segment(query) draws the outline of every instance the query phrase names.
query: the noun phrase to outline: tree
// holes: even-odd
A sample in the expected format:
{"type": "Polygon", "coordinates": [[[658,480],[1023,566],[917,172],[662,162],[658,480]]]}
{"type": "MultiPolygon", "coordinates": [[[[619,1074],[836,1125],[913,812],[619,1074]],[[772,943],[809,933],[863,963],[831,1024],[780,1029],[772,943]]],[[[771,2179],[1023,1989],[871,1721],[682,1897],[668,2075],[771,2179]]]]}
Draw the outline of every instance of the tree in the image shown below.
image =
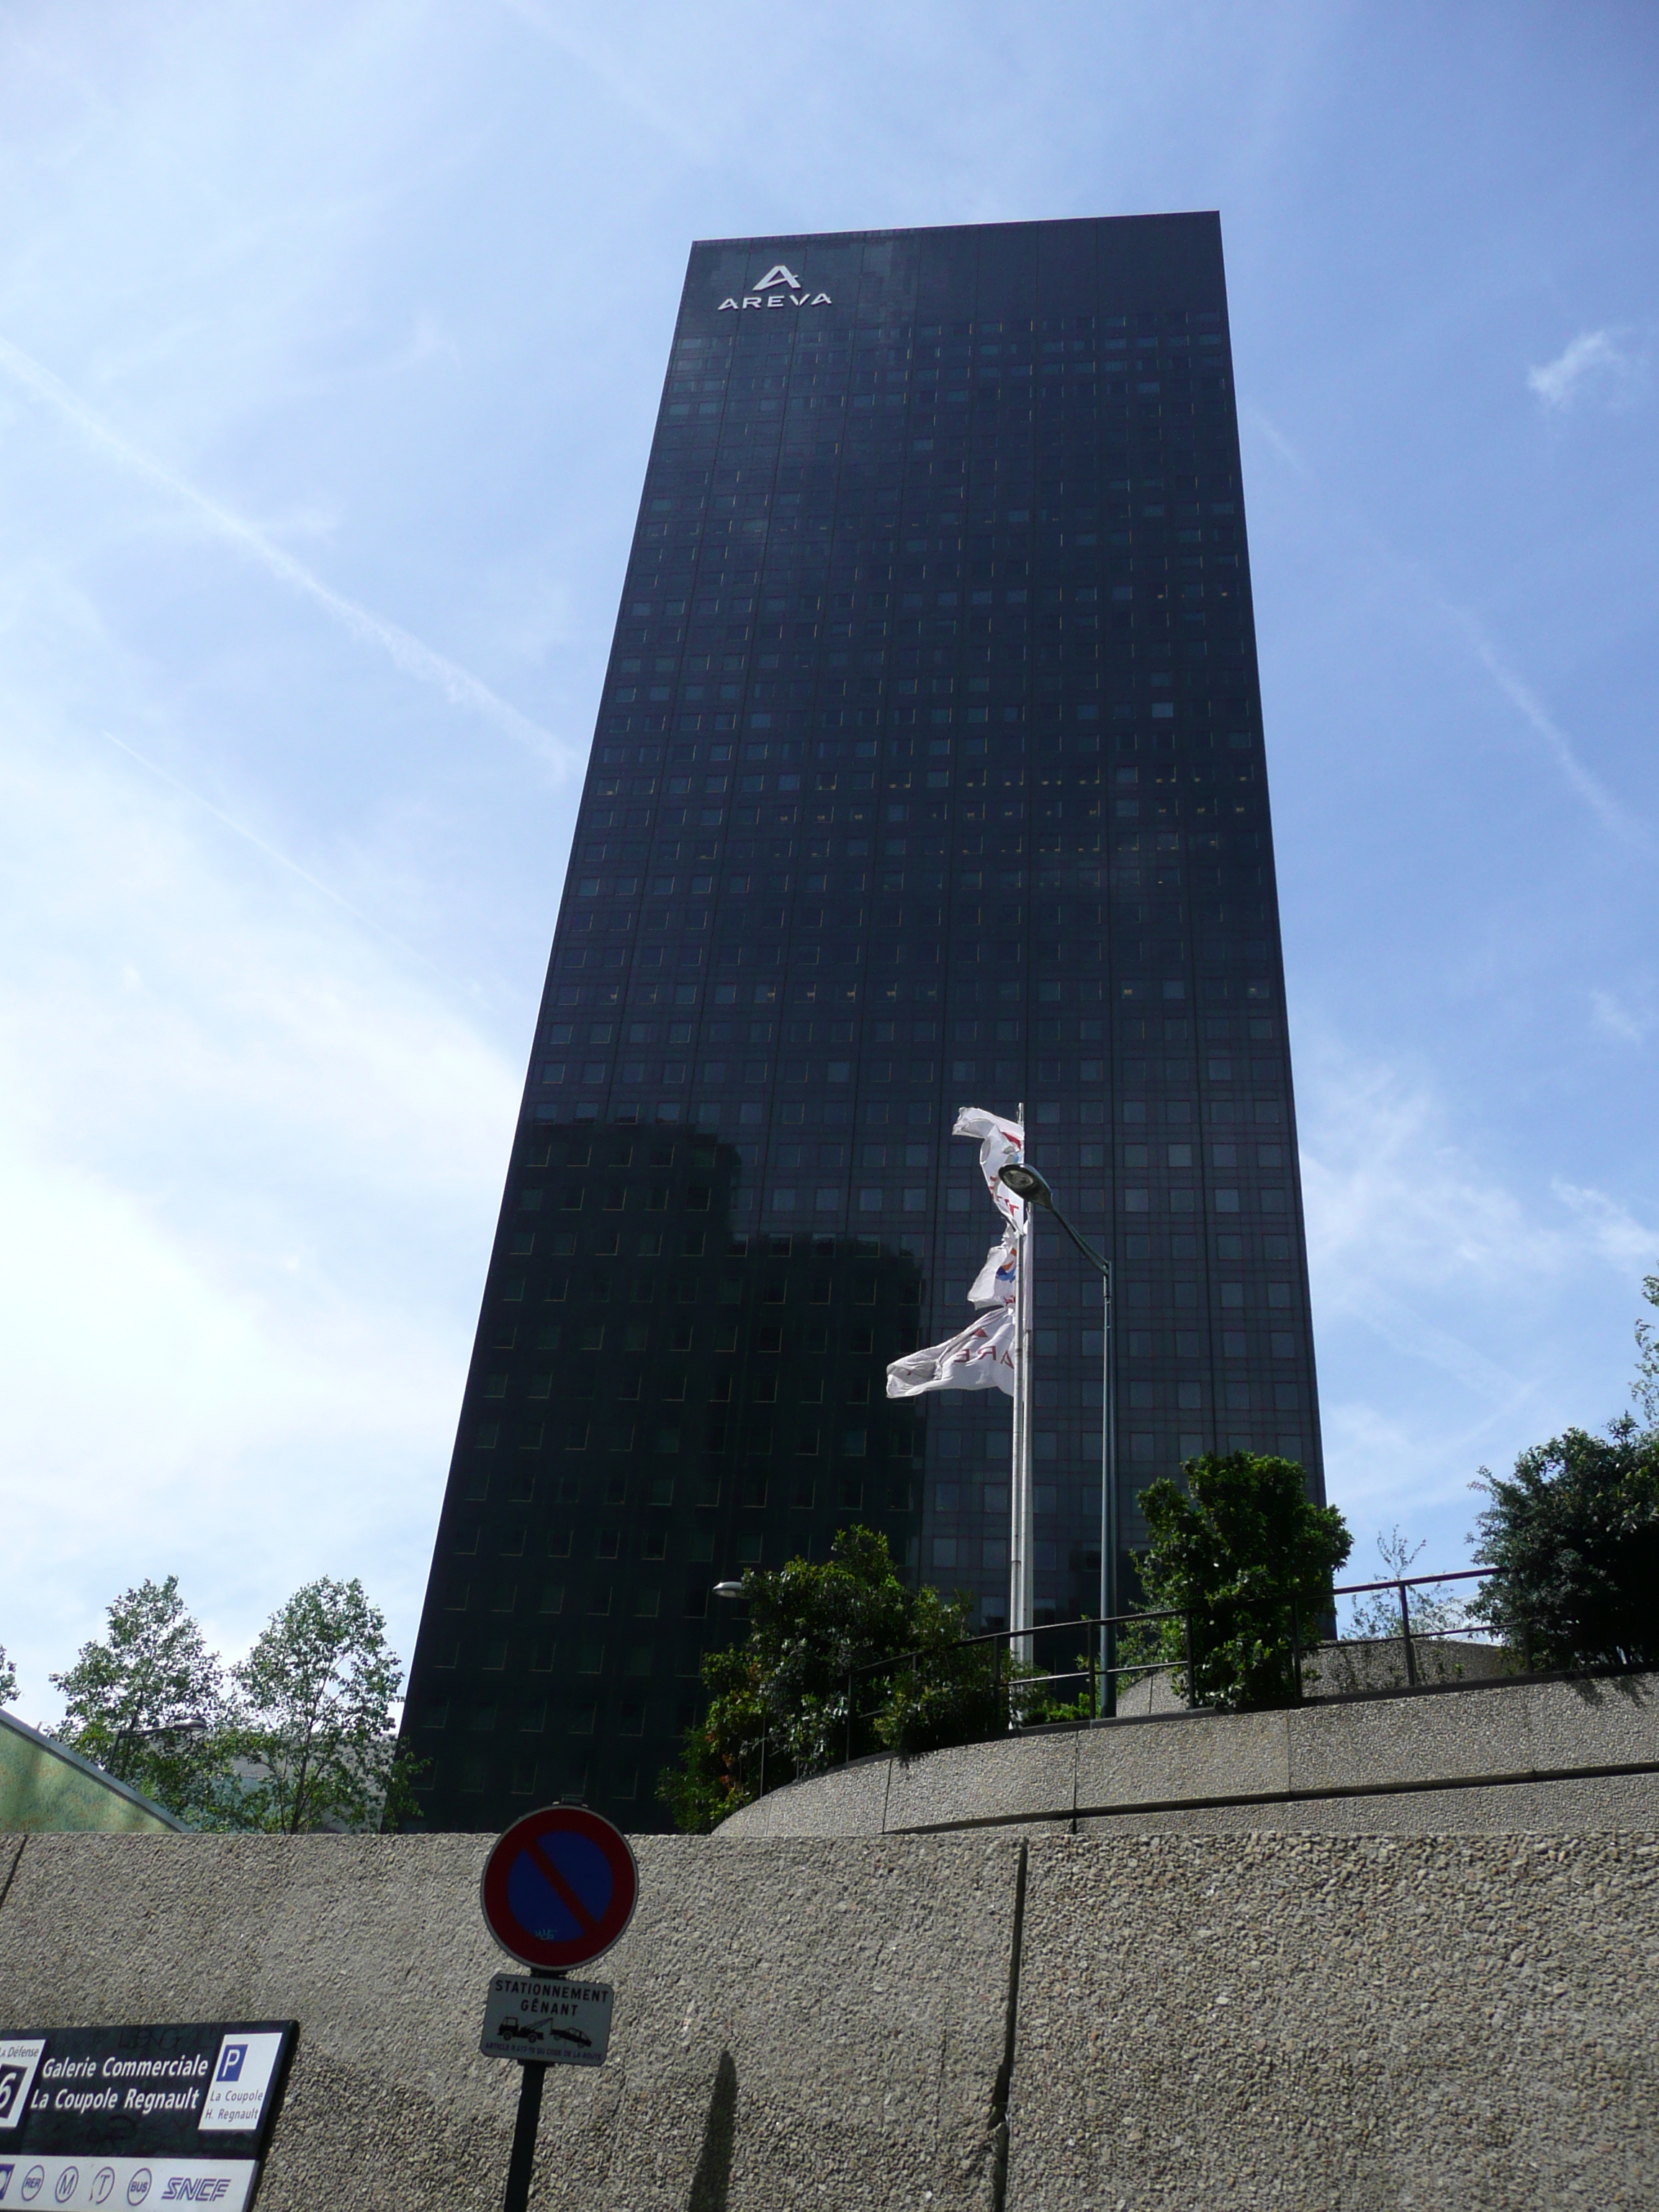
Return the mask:
{"type": "Polygon", "coordinates": [[[107,1607],[107,1637],[86,1643],[70,1668],[48,1678],[65,1697],[65,1715],[53,1732],[55,1738],[186,1820],[200,1817],[210,1795],[224,1711],[221,1663],[205,1647],[201,1630],[180,1598],[176,1576],[158,1583],[148,1579],[122,1594],[107,1607]]]}
{"type": "Polygon", "coordinates": [[[15,1701],[19,1692],[18,1680],[15,1665],[10,1660],[4,1646],[0,1644],[0,1706],[15,1701]]]}
{"type": "Polygon", "coordinates": [[[828,1563],[794,1559],[776,1571],[746,1574],[742,1585],[750,1609],[745,1641],[703,1657],[702,1673],[712,1698],[704,1722],[687,1730],[679,1766],[664,1771],[657,1792],[684,1830],[705,1831],[759,1793],[763,1740],[768,1784],[820,1771],[845,1755],[880,1747],[912,1753],[992,1733],[1008,1724],[997,1646],[969,1644],[971,1600],[907,1587],[895,1571],[884,1535],[855,1527],[837,1535],[828,1563]],[[879,1664],[913,1654],[911,1664],[888,1669],[879,1664]]]}
{"type": "Polygon", "coordinates": [[[244,1660],[231,1670],[237,1706],[228,1741],[235,1765],[220,1788],[216,1825],[286,1833],[325,1828],[361,1831],[391,1824],[412,1804],[413,1767],[396,1749],[392,1711],[402,1684],[402,1670],[386,1638],[384,1617],[368,1601],[359,1580],[340,1583],[325,1577],[302,1587],[276,1613],[244,1660]]]}
{"type": "MultiPolygon", "coordinates": [[[[1637,1374],[1631,1390],[1632,1400],[1641,1411],[1644,1427],[1647,1432],[1659,1431],[1659,1334],[1648,1321],[1638,1319],[1633,1328],[1638,1347],[1637,1374]]],[[[1642,1291],[1649,1305],[1659,1310],[1659,1273],[1644,1276],[1642,1291]]]]}
{"type": "MultiPolygon", "coordinates": [[[[1401,1650],[1402,1620],[1398,1591],[1389,1587],[1353,1597],[1349,1625],[1337,1646],[1324,1654],[1325,1686],[1351,1692],[1406,1685],[1408,1677],[1401,1650]]],[[[1413,1669],[1419,1681],[1451,1681],[1462,1677],[1464,1663],[1444,1641],[1471,1627],[1469,1601],[1458,1594],[1459,1584],[1438,1583],[1409,1589],[1407,1601],[1413,1644],[1413,1669]]],[[[1426,1540],[1413,1544],[1396,1524],[1389,1533],[1378,1532],[1375,1543],[1385,1576],[1408,1581],[1426,1540]]]]}
{"type": "Polygon", "coordinates": [[[1152,1624],[1126,1639],[1125,1658],[1176,1663],[1176,1686],[1202,1704],[1228,1711],[1280,1705],[1299,1698],[1291,1656],[1297,1644],[1311,1654],[1332,1608],[1333,1574],[1348,1558],[1352,1539],[1339,1510],[1308,1501],[1303,1468],[1285,1459],[1237,1452],[1185,1462],[1186,1490],[1167,1479],[1154,1482],[1138,1499],[1152,1540],[1136,1563],[1149,1611],[1171,1610],[1179,1617],[1152,1624]],[[1191,1629],[1190,1682],[1186,1640],[1191,1629]]]}
{"type": "MultiPolygon", "coordinates": [[[[1477,1520],[1475,1561],[1495,1571],[1469,1608],[1534,1666],[1647,1669],[1659,1667],[1659,1431],[1641,1429],[1627,1416],[1613,1423],[1605,1440],[1576,1428],[1519,1455],[1511,1478],[1499,1478],[1483,1468],[1478,1483],[1492,1501],[1477,1520]]],[[[1638,1340],[1650,1360],[1655,1355],[1638,1323],[1638,1340]]]]}

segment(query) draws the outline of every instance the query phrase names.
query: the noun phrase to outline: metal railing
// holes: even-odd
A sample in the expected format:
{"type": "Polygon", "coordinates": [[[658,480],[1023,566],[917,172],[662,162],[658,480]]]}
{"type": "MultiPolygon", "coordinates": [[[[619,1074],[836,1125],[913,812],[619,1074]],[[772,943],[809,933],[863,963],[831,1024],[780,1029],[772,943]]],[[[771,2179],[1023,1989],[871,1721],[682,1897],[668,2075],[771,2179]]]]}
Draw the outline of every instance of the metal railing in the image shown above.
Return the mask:
{"type": "MultiPolygon", "coordinates": [[[[1093,1725],[1115,1717],[1123,1677],[1135,1681],[1184,1673],[1186,1709],[1199,1710],[1198,1675],[1204,1640],[1199,1609],[1165,1608],[1040,1623],[1030,1630],[990,1629],[946,1644],[849,1664],[844,1676],[841,1758],[813,1760],[808,1773],[837,1763],[845,1767],[870,1748],[874,1723],[890,1710],[890,1698],[860,1708],[861,1685],[910,1668],[921,1685],[951,1686],[957,1662],[982,1648],[994,1653],[988,1680],[956,1680],[953,1686],[966,1698],[983,1697],[991,1719],[979,1735],[951,1735],[952,1742],[988,1741],[1042,1727],[1093,1725]],[[1136,1650],[1123,1656],[1124,1641],[1171,1620],[1181,1622],[1181,1652],[1174,1657],[1136,1650]],[[1084,1646],[1069,1667],[1016,1662],[1015,1644],[1048,1645],[1066,1638],[1081,1638],[1084,1646]],[[1056,1695],[1064,1685],[1074,1689],[1069,1704],[1056,1695]]],[[[1333,1586],[1331,1623],[1336,1601],[1393,1592],[1397,1598],[1401,1625],[1384,1635],[1326,1636],[1315,1623],[1307,1642],[1295,1599],[1291,1599],[1285,1656],[1286,1704],[1425,1687],[1421,1648],[1454,1639],[1496,1647],[1498,1633],[1486,1623],[1460,1617],[1432,1626],[1413,1625],[1410,1592],[1489,1578],[1491,1569],[1470,1569],[1333,1586]],[[1323,1689],[1323,1674],[1340,1675],[1339,1655],[1398,1645],[1402,1653],[1406,1682],[1323,1689]],[[1310,1662],[1320,1669],[1311,1687],[1305,1677],[1310,1662]]],[[[797,1778],[795,1761],[766,1723],[751,1753],[757,1759],[757,1796],[797,1778]]],[[[1522,1645],[1520,1671],[1530,1671],[1530,1650],[1522,1645]]]]}

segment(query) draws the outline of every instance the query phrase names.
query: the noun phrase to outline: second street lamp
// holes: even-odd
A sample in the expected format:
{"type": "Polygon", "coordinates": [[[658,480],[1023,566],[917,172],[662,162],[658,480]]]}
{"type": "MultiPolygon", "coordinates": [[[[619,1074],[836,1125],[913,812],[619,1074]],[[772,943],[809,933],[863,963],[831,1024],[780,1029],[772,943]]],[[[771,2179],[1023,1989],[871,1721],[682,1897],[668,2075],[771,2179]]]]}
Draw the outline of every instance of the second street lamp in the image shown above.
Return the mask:
{"type": "Polygon", "coordinates": [[[1071,1242],[1100,1274],[1103,1291],[1103,1370],[1100,1604],[1103,1637],[1104,1711],[1115,1713],[1115,1619],[1118,1610],[1116,1479],[1115,1401],[1111,1337],[1112,1318],[1111,1262],[1096,1252],[1062,1212],[1045,1177],[1028,1163],[1009,1163],[1000,1170],[1000,1180],[1015,1197],[1049,1212],[1071,1242]]]}

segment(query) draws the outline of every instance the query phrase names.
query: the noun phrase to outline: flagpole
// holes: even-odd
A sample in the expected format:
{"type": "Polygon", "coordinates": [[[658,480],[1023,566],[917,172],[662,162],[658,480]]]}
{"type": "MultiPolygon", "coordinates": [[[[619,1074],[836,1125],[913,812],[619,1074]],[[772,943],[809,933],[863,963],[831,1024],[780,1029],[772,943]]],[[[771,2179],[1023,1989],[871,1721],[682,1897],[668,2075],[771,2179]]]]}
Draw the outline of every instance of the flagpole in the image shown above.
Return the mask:
{"type": "MultiPolygon", "coordinates": [[[[1031,1469],[1030,1389],[1034,1228],[1030,1207],[1023,1207],[1015,1279],[1015,1347],[1011,1496],[1009,1622],[1012,1656],[1023,1664],[1031,1663],[1034,1571],[1031,1469]]],[[[1023,1131],[1025,1121],[1025,1105],[1021,1102],[1018,1119],[1023,1131]]]]}

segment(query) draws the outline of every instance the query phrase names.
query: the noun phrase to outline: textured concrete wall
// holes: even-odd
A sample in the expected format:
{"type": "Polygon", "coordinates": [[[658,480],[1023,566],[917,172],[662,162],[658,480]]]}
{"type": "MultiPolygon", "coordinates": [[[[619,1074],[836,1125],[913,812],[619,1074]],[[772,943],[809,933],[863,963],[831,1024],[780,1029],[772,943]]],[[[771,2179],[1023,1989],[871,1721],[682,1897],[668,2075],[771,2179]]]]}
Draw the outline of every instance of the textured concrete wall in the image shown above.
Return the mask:
{"type": "Polygon", "coordinates": [[[1659,1844],[1650,1836],[1382,1838],[1145,1837],[1120,1833],[1109,1839],[1035,1839],[1023,1930],[1008,2203],[1024,2212],[1164,2207],[1324,2212],[1557,2212],[1563,2205],[1645,2212],[1659,2201],[1655,1972],[1659,1966],[1659,1844]]]}
{"type": "MultiPolygon", "coordinates": [[[[1006,2046],[1018,1848],[1001,1838],[736,1848],[690,1839],[639,1838],[642,1900],[628,1935],[599,1969],[618,1990],[611,2056],[605,2069],[549,2075],[535,2201],[539,2205],[736,2212],[794,2201],[854,2208],[988,2206],[995,2178],[997,2084],[1006,2046]]],[[[320,2206],[494,2208],[502,2189],[519,2069],[477,2056],[478,2025],[489,1977],[503,1965],[480,1921],[476,1890],[487,1838],[32,1838],[22,1848],[0,1910],[0,2026],[259,2015],[301,2020],[300,2048],[260,2202],[265,2212],[320,2206]]]]}
{"type": "Polygon", "coordinates": [[[1090,1829],[1121,1823],[1203,1831],[1292,1827],[1364,1834],[1396,1829],[1659,1825],[1659,1678],[1635,1675],[1567,1680],[1485,1682],[1242,1716],[1182,1712],[961,1747],[909,1760],[873,1760],[775,1792],[722,1824],[721,1838],[935,1832],[977,1825],[1062,1821],[1090,1829]],[[1419,1794],[1436,1801],[1430,1818],[1419,1794]]]}
{"type": "MultiPolygon", "coordinates": [[[[792,2207],[1006,2212],[1379,2212],[1456,2206],[1460,2212],[1644,2212],[1659,2199],[1655,2026],[1659,2025],[1659,1834],[1373,1838],[1146,1836],[1119,1826],[1105,1838],[1047,1832],[829,1843],[641,1838],[641,1911],[603,1970],[619,1991],[611,2058],[604,2069],[550,2076],[533,2203],[574,2212],[775,2212],[792,2207]]],[[[477,1917],[479,1838],[50,1838],[0,1846],[0,2025],[291,2014],[302,2022],[299,2055],[260,2202],[264,2208],[494,2208],[503,2182],[517,2069],[476,2055],[483,1989],[500,1962],[477,1917]]]]}

